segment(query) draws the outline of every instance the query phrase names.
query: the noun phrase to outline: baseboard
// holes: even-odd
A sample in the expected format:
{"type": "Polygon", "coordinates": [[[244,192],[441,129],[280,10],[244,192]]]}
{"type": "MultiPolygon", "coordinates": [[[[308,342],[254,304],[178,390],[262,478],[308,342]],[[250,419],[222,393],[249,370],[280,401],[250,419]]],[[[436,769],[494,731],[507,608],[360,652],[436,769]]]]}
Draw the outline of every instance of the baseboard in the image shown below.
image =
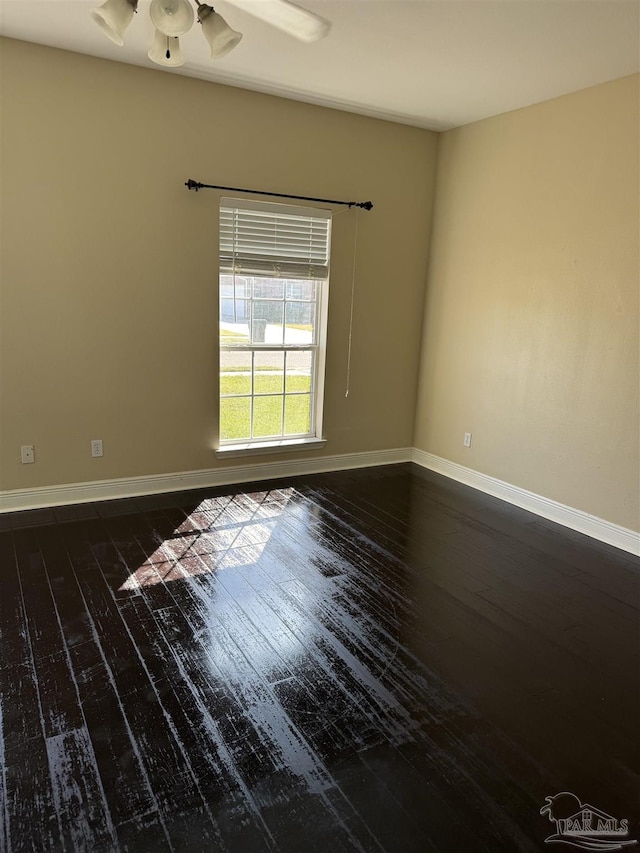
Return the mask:
{"type": "Polygon", "coordinates": [[[431,454],[414,448],[400,448],[388,450],[314,457],[297,460],[288,459],[277,462],[231,466],[188,472],[67,484],[29,489],[0,491],[0,513],[185,490],[229,485],[246,482],[284,478],[294,476],[400,463],[412,461],[416,464],[527,510],[533,513],[635,555],[640,555],[640,534],[597,517],[431,454]]]}
{"type": "Polygon", "coordinates": [[[284,478],[294,476],[408,462],[412,459],[412,448],[396,449],[327,456],[319,456],[296,460],[292,459],[268,463],[231,466],[188,472],[67,484],[29,489],[8,490],[0,492],[0,513],[153,494],[192,489],[222,486],[246,482],[284,478]]]}
{"type": "Polygon", "coordinates": [[[510,484],[432,454],[414,448],[412,461],[418,465],[520,507],[559,524],[636,555],[640,555],[640,533],[617,525],[595,516],[510,484]]]}

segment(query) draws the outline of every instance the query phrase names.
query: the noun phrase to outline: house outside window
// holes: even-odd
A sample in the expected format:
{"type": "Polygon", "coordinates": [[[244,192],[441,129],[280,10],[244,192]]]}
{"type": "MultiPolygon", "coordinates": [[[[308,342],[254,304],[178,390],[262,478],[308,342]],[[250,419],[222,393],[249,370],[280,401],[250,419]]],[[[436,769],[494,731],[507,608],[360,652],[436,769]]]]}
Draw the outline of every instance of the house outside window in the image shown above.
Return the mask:
{"type": "Polygon", "coordinates": [[[296,447],[321,440],[327,309],[331,212],[313,208],[222,198],[220,210],[220,395],[219,450],[224,451],[296,447]]]}

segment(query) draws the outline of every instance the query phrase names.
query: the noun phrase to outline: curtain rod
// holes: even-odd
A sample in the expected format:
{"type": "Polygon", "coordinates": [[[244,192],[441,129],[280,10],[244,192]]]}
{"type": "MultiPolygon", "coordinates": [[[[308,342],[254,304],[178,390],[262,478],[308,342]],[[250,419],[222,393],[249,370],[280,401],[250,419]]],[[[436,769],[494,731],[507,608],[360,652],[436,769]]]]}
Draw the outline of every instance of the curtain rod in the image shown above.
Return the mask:
{"type": "Polygon", "coordinates": [[[235,187],[205,184],[190,179],[184,184],[188,189],[198,191],[199,189],[208,188],[276,197],[325,203],[361,208],[367,210],[371,210],[373,206],[372,201],[358,202],[337,200],[302,196],[271,192],[266,192],[235,187]]]}

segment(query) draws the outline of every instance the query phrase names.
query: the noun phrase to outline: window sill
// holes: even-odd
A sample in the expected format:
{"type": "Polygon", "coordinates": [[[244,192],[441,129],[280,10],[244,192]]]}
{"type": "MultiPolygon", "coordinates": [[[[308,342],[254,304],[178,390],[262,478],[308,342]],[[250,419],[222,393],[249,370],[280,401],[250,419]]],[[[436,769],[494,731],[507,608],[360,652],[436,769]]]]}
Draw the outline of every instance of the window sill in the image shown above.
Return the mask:
{"type": "Polygon", "coordinates": [[[229,458],[254,455],[266,455],[276,453],[301,451],[322,448],[326,443],[326,439],[312,438],[256,442],[223,446],[215,451],[217,458],[229,458]]]}

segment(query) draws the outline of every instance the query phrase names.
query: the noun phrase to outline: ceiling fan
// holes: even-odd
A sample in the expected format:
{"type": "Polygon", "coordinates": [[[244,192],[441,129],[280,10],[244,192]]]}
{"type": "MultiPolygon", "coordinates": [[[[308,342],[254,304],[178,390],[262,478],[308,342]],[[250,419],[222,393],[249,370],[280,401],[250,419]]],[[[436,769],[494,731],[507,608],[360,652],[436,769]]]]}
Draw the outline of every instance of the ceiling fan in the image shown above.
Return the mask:
{"type": "MultiPolygon", "coordinates": [[[[179,37],[187,32],[195,21],[194,9],[189,0],[151,0],[149,14],[155,29],[154,43],[148,52],[149,59],[160,65],[174,67],[184,64],[185,58],[180,48],[179,37]]],[[[287,0],[226,0],[230,3],[294,37],[304,42],[311,43],[323,38],[328,32],[331,25],[327,20],[287,0]]],[[[238,44],[242,37],[241,33],[232,29],[212,6],[194,0],[197,10],[197,20],[209,45],[212,59],[222,58],[238,44]]],[[[101,6],[91,11],[92,16],[108,38],[121,47],[124,43],[124,34],[138,8],[138,0],[107,0],[101,6]]]]}

